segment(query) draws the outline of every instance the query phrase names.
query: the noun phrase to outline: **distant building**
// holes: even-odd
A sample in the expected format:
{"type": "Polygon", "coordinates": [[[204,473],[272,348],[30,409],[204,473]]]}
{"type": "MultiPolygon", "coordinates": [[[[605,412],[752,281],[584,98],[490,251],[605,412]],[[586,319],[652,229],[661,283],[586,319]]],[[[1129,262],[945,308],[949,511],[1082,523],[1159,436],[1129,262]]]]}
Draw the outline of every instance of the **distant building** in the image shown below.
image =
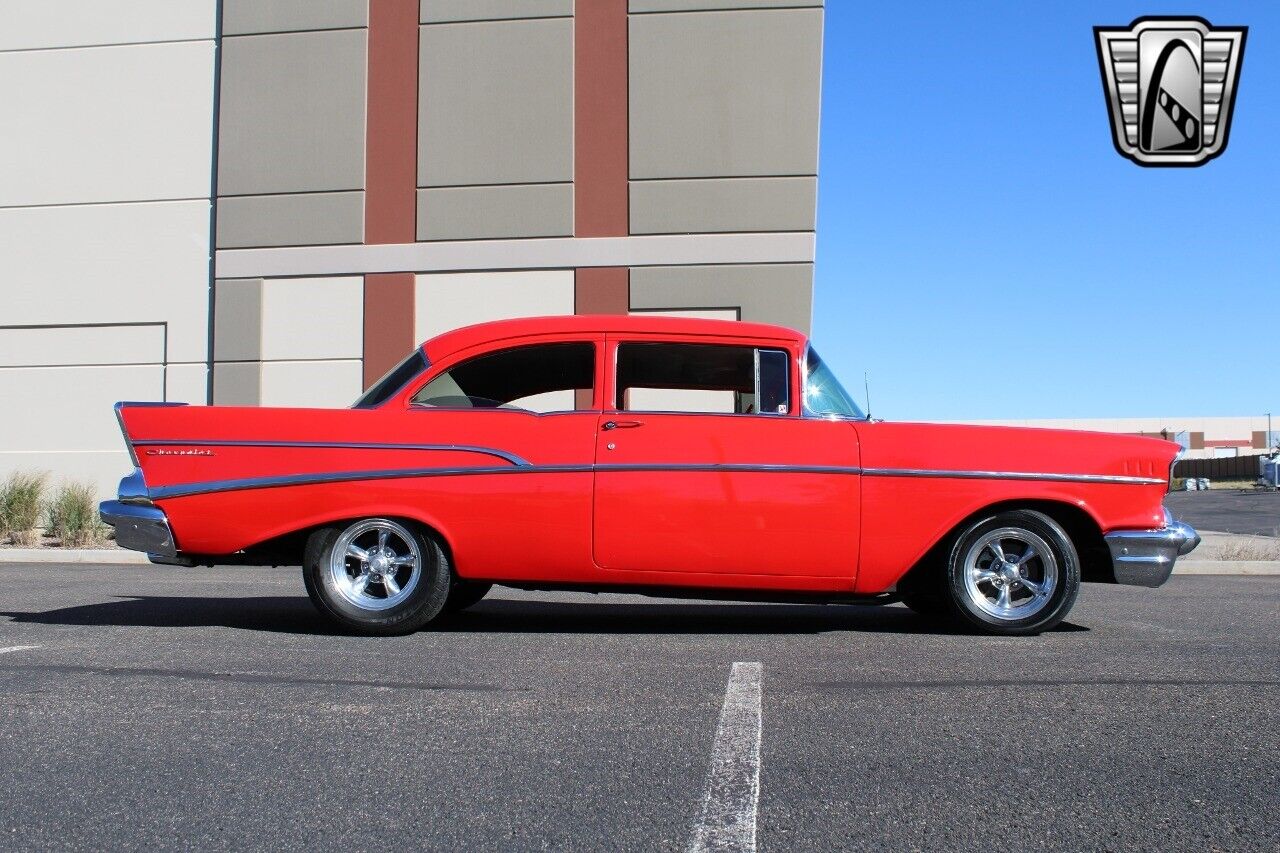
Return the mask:
{"type": "Polygon", "coordinates": [[[1280,443],[1280,430],[1274,430],[1268,438],[1268,418],[1264,415],[1253,417],[1168,417],[1093,419],[1042,419],[965,421],[965,423],[1085,430],[1153,436],[1177,442],[1186,449],[1185,458],[1204,458],[1255,454],[1264,452],[1280,443]]]}
{"type": "Polygon", "coordinates": [[[807,330],[811,317],[823,14],[820,0],[89,0],[0,3],[0,96],[8,132],[0,139],[0,391],[10,411],[0,435],[0,473],[27,467],[95,481],[107,493],[129,466],[110,407],[118,399],[342,407],[421,340],[460,325],[514,316],[657,311],[774,322],[807,330]]]}

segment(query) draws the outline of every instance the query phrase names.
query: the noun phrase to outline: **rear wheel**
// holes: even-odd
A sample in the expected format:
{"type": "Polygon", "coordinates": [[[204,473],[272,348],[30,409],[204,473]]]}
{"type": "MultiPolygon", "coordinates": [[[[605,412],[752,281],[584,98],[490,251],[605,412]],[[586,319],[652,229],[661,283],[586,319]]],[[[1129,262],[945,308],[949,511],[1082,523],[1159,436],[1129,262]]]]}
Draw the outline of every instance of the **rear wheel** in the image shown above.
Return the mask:
{"type": "Polygon", "coordinates": [[[322,613],[343,625],[370,634],[404,634],[419,629],[441,613],[453,580],[448,557],[433,537],[418,528],[388,518],[367,518],[341,526],[324,528],[312,534],[306,546],[303,570],[304,580],[309,596],[322,613]]]}

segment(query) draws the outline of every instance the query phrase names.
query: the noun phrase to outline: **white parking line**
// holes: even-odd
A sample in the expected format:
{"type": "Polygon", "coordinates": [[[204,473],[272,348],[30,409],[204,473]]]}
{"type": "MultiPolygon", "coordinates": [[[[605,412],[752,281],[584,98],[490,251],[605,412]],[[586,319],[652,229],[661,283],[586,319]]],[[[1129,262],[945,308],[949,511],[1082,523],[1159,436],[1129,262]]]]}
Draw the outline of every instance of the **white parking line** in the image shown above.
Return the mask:
{"type": "Polygon", "coordinates": [[[24,650],[40,648],[38,645],[19,645],[16,646],[0,648],[0,654],[2,654],[24,650]]]}
{"type": "Polygon", "coordinates": [[[734,662],[732,667],[712,750],[709,778],[700,817],[688,849],[689,853],[708,853],[712,851],[755,851],[760,762],[762,664],[758,662],[734,662]]]}

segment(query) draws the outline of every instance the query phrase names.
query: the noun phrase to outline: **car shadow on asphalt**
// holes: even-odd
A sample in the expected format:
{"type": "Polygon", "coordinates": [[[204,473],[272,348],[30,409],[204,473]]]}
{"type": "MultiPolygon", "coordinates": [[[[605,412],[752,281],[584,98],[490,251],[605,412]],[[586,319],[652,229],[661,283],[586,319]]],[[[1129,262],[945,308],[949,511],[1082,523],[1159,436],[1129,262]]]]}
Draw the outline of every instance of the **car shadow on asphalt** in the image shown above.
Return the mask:
{"type": "Polygon", "coordinates": [[[111,601],[32,612],[4,612],[0,614],[17,623],[71,626],[113,626],[170,628],[216,627],[295,634],[342,635],[347,633],[322,617],[304,596],[274,596],[249,598],[181,596],[126,596],[111,601]]]}
{"type": "MultiPolygon", "coordinates": [[[[440,617],[425,630],[432,632],[483,634],[535,633],[540,634],[678,634],[809,635],[833,632],[952,635],[964,632],[937,624],[901,606],[875,606],[840,604],[728,604],[701,602],[574,602],[495,598],[483,601],[467,611],[440,617]]],[[[129,596],[106,602],[34,612],[0,612],[15,623],[73,626],[119,626],[160,628],[217,627],[266,632],[339,636],[352,634],[323,618],[305,597],[293,596],[234,598],[183,596],[129,596]]],[[[1088,631],[1086,627],[1063,622],[1054,632],[1088,631]]]]}

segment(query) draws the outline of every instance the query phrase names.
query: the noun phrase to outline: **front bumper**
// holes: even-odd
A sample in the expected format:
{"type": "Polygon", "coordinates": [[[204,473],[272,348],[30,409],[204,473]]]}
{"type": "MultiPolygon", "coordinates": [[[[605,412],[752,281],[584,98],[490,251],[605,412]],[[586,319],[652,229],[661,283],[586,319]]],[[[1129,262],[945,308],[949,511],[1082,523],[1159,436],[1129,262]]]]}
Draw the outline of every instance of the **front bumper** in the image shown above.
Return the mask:
{"type": "Polygon", "coordinates": [[[157,507],[118,501],[105,501],[100,504],[100,515],[103,522],[115,528],[116,543],[121,547],[143,552],[153,557],[174,558],[177,553],[176,544],[165,513],[157,507]]]}
{"type": "Polygon", "coordinates": [[[1156,588],[1166,582],[1171,574],[1177,557],[1186,555],[1196,548],[1201,540],[1197,532],[1187,524],[1177,521],[1166,510],[1166,523],[1163,528],[1143,531],[1115,531],[1104,536],[1111,553],[1116,583],[1156,588]]]}

